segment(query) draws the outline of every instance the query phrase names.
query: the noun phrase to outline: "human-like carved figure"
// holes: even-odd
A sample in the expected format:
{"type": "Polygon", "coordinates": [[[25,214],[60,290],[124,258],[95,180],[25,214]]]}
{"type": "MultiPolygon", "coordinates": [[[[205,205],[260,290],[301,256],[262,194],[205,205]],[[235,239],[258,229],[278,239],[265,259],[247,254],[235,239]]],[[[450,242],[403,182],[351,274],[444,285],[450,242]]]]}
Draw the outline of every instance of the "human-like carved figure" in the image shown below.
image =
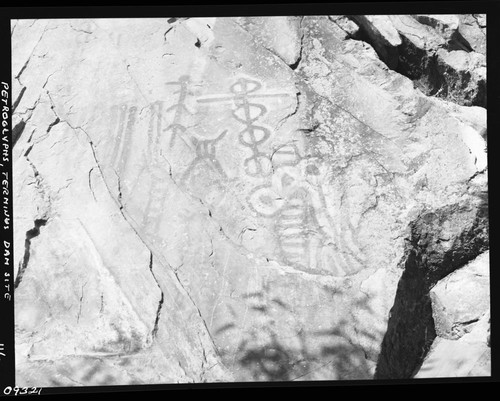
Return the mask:
{"type": "Polygon", "coordinates": [[[177,136],[181,136],[186,131],[186,127],[181,124],[182,119],[184,115],[192,115],[193,113],[187,108],[186,103],[187,96],[189,92],[188,87],[190,80],[190,76],[184,75],[180,77],[179,76],[179,80],[175,82],[167,82],[166,85],[174,85],[179,87],[179,90],[173,93],[179,94],[177,103],[167,109],[166,112],[171,112],[169,111],[175,110],[173,121],[167,128],[167,130],[171,130],[172,134],[169,146],[172,147],[175,145],[175,141],[177,136]]]}
{"type": "Polygon", "coordinates": [[[196,156],[184,173],[181,178],[182,183],[186,184],[191,177],[197,174],[197,170],[200,170],[206,173],[207,167],[223,179],[226,180],[227,176],[216,156],[216,149],[215,144],[221,140],[226,135],[227,131],[226,129],[217,137],[213,139],[209,139],[201,140],[196,138],[192,138],[192,141],[196,148],[196,156]]]}

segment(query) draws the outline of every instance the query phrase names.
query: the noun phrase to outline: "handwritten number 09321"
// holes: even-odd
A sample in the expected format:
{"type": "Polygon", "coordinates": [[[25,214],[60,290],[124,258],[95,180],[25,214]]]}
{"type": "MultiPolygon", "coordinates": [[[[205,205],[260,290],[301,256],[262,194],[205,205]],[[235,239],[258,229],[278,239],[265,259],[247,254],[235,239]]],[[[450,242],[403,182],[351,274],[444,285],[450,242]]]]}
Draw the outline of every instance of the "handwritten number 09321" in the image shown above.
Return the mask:
{"type": "Polygon", "coordinates": [[[16,396],[19,395],[30,395],[35,394],[40,395],[40,393],[42,389],[41,388],[31,387],[32,388],[24,387],[20,388],[16,386],[17,387],[6,386],[3,391],[4,395],[11,395],[11,394],[16,396]]]}

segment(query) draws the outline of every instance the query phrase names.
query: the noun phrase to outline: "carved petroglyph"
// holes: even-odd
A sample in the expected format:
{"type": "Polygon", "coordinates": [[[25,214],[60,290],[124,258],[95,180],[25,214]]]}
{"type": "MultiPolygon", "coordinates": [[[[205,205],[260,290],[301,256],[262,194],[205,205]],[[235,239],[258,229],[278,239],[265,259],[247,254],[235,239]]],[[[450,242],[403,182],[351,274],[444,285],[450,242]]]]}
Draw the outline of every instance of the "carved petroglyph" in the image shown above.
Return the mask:
{"type": "Polygon", "coordinates": [[[207,172],[207,165],[210,171],[226,181],[228,177],[216,157],[216,149],[215,144],[225,136],[227,132],[227,130],[220,134],[216,139],[202,140],[195,138],[191,138],[196,148],[196,156],[191,163],[182,176],[181,181],[184,185],[188,185],[190,179],[195,177],[200,171],[206,174],[207,172]],[[204,163],[207,159],[210,163],[204,163]]]}
{"type": "MultiPolygon", "coordinates": [[[[234,122],[245,127],[238,132],[238,142],[251,151],[251,155],[243,161],[244,170],[248,176],[262,180],[247,196],[247,204],[256,215],[271,219],[271,226],[281,261],[302,270],[339,276],[354,274],[365,265],[356,238],[356,232],[345,213],[332,213],[328,208],[322,184],[324,176],[321,172],[330,171],[321,164],[322,157],[306,137],[296,138],[275,147],[268,155],[264,153],[262,147],[270,138],[272,130],[259,121],[271,109],[271,105],[260,103],[264,98],[287,98],[289,94],[264,91],[261,83],[253,79],[241,77],[231,85],[229,94],[213,95],[195,99],[200,104],[215,104],[226,103],[234,107],[228,113],[234,122]]],[[[136,183],[127,189],[127,195],[140,181],[145,182],[148,197],[143,207],[142,224],[156,234],[160,228],[165,201],[168,195],[164,184],[166,176],[172,174],[171,167],[162,154],[162,143],[172,152],[180,146],[187,145],[193,156],[176,180],[178,184],[210,204],[220,203],[221,193],[225,193],[227,184],[231,181],[217,155],[217,150],[227,138],[228,129],[221,132],[214,138],[200,137],[191,124],[196,112],[189,104],[191,78],[185,75],[174,81],[166,84],[174,87],[174,104],[158,101],[148,105],[149,123],[147,127],[147,146],[144,152],[142,170],[136,174],[136,183]],[[170,137],[161,138],[166,132],[170,132],[170,137]],[[171,117],[170,124],[164,121],[171,117]]],[[[112,166],[118,176],[125,172],[131,151],[132,137],[138,114],[136,107],[123,104],[111,108],[115,123],[114,142],[110,158],[112,166]]]]}
{"type": "Polygon", "coordinates": [[[297,145],[293,144],[284,144],[276,149],[271,156],[271,160],[273,165],[280,166],[295,166],[299,163],[301,159],[297,145]]]}
{"type": "Polygon", "coordinates": [[[293,143],[280,146],[272,154],[274,173],[269,184],[263,184],[255,187],[248,197],[249,208],[262,217],[272,218],[277,247],[283,262],[301,270],[341,276],[352,274],[358,271],[363,265],[362,259],[355,254],[360,252],[355,245],[349,243],[341,236],[346,235],[340,229],[341,221],[334,221],[329,214],[319,177],[320,171],[315,157],[302,157],[297,146],[293,143]]]}
{"type": "Polygon", "coordinates": [[[127,162],[128,161],[131,149],[131,141],[137,114],[137,107],[133,106],[129,107],[125,104],[124,104],[111,107],[111,118],[114,123],[115,130],[113,134],[114,144],[109,160],[111,165],[118,174],[125,171],[127,162]]]}
{"type": "Polygon", "coordinates": [[[310,225],[310,209],[307,204],[306,198],[307,194],[304,194],[299,190],[291,196],[283,207],[279,211],[275,227],[278,238],[279,246],[286,260],[294,264],[301,264],[303,259],[307,260],[309,251],[308,242],[309,244],[309,236],[307,230],[310,225]]]}
{"type": "Polygon", "coordinates": [[[166,196],[166,189],[163,183],[169,172],[169,167],[161,157],[161,139],[163,132],[164,102],[157,101],[150,104],[147,108],[149,119],[146,133],[147,137],[146,147],[142,152],[141,166],[137,170],[137,163],[134,163],[134,169],[127,170],[134,145],[134,137],[139,125],[138,117],[143,113],[137,113],[137,107],[133,106],[129,107],[124,104],[111,107],[111,114],[114,125],[113,135],[114,142],[109,159],[109,163],[117,182],[118,195],[122,206],[142,181],[146,183],[147,200],[145,204],[142,219],[143,226],[156,230],[161,219],[151,216],[160,216],[164,200],[166,196]]]}
{"type": "Polygon", "coordinates": [[[213,139],[198,139],[196,133],[192,132],[192,128],[188,129],[184,124],[184,118],[195,115],[187,106],[187,97],[191,92],[189,91],[190,77],[185,75],[179,78],[177,82],[168,82],[167,85],[178,86],[179,90],[174,93],[178,95],[177,102],[166,110],[166,112],[174,111],[173,121],[166,129],[172,132],[169,144],[170,148],[174,147],[177,137],[181,138],[196,155],[182,175],[180,181],[181,185],[188,186],[192,184],[191,180],[199,174],[204,175],[208,174],[212,179],[221,180],[227,180],[228,178],[220,162],[216,156],[216,149],[215,144],[221,140],[225,135],[227,131],[223,132],[213,139]]]}
{"type": "MultiPolygon", "coordinates": [[[[239,143],[251,150],[251,155],[244,160],[243,164],[246,174],[252,177],[270,180],[270,182],[256,186],[249,194],[247,200],[251,210],[258,215],[272,219],[272,225],[278,251],[284,263],[303,270],[340,276],[353,273],[359,270],[363,264],[355,239],[352,226],[341,221],[334,221],[329,213],[319,177],[320,173],[317,161],[322,159],[309,151],[308,141],[304,141],[304,153],[308,157],[302,157],[296,140],[277,146],[268,156],[262,152],[262,145],[271,137],[271,129],[257,121],[269,112],[270,106],[259,103],[254,99],[263,98],[285,98],[289,94],[261,92],[262,84],[252,79],[240,78],[230,87],[230,94],[211,96],[197,99],[198,103],[232,103],[231,118],[245,127],[237,134],[239,143]]],[[[192,151],[194,156],[177,180],[178,184],[204,198],[209,203],[214,191],[224,192],[223,184],[231,181],[217,156],[217,151],[229,130],[225,130],[212,139],[202,138],[187,124],[195,114],[188,105],[190,78],[182,75],[178,81],[166,83],[170,86],[175,86],[175,103],[168,105],[161,101],[150,104],[148,109],[147,146],[144,152],[144,164],[132,189],[142,180],[146,183],[147,199],[142,217],[142,225],[157,234],[161,226],[161,217],[168,194],[164,182],[172,167],[161,158],[163,142],[170,150],[185,143],[192,151]],[[170,138],[162,138],[166,131],[171,133],[170,138]],[[170,115],[170,124],[164,122],[170,115]]],[[[110,157],[112,166],[119,176],[126,170],[138,108],[123,104],[112,108],[116,128],[114,133],[115,141],[110,157]]]]}
{"type": "Polygon", "coordinates": [[[163,101],[157,101],[149,105],[150,117],[147,134],[148,138],[147,148],[149,155],[153,155],[155,150],[160,146],[160,140],[162,131],[163,107],[163,101]]]}
{"type": "Polygon", "coordinates": [[[145,161],[147,166],[146,170],[150,176],[150,181],[147,200],[144,211],[142,224],[153,232],[157,232],[160,225],[164,202],[167,195],[167,188],[164,184],[165,178],[169,175],[168,167],[159,156],[161,151],[160,142],[162,133],[163,107],[163,102],[157,101],[149,106],[150,118],[148,128],[148,143],[145,161]]]}
{"type": "Polygon", "coordinates": [[[254,188],[248,197],[248,202],[250,209],[256,213],[261,215],[265,217],[269,217],[274,216],[283,205],[285,201],[277,191],[271,186],[267,184],[263,184],[265,185],[260,185],[254,188]]]}
{"type": "Polygon", "coordinates": [[[77,34],[76,38],[76,42],[80,45],[84,45],[88,43],[92,40],[95,40],[95,38],[92,34],[96,28],[96,24],[91,20],[77,20],[70,22],[70,26],[77,34]]]}
{"type": "Polygon", "coordinates": [[[233,118],[240,123],[245,125],[245,128],[239,132],[239,141],[243,146],[247,147],[251,150],[252,155],[244,160],[243,164],[247,175],[254,177],[263,177],[268,176],[271,172],[271,165],[270,160],[267,155],[260,150],[258,147],[268,140],[271,134],[271,130],[267,127],[261,124],[257,126],[256,122],[268,112],[267,106],[257,102],[252,99],[279,98],[285,98],[291,95],[287,93],[256,93],[262,89],[262,84],[255,80],[241,77],[230,88],[231,93],[200,98],[196,101],[200,103],[217,103],[232,102],[236,108],[232,112],[233,118]]]}
{"type": "Polygon", "coordinates": [[[184,76],[179,77],[179,80],[175,82],[167,82],[166,85],[177,86],[179,87],[179,90],[173,93],[180,95],[178,97],[177,103],[167,109],[166,112],[175,111],[172,123],[166,128],[172,132],[169,146],[172,147],[175,145],[175,141],[178,136],[183,137],[187,129],[182,124],[183,117],[186,115],[189,116],[194,114],[186,107],[186,101],[188,93],[188,85],[190,81],[189,76],[182,75],[184,76]]]}
{"type": "Polygon", "coordinates": [[[178,143],[184,143],[194,153],[194,158],[181,176],[179,184],[185,187],[202,183],[209,178],[213,181],[223,181],[229,179],[216,155],[216,144],[223,139],[227,131],[223,132],[213,139],[200,139],[192,129],[185,126],[185,120],[195,115],[187,106],[187,98],[190,93],[189,88],[190,78],[182,75],[177,82],[167,82],[168,86],[177,86],[175,104],[168,106],[162,101],[157,101],[149,104],[146,111],[149,115],[149,121],[147,127],[147,147],[143,150],[142,165],[138,171],[127,171],[133,140],[134,131],[137,130],[136,124],[140,125],[139,116],[144,112],[144,108],[139,115],[137,106],[130,106],[126,104],[116,105],[111,108],[112,133],[113,143],[109,157],[109,164],[119,180],[118,189],[124,205],[125,199],[142,182],[146,182],[147,199],[142,217],[142,225],[157,233],[160,224],[164,203],[167,196],[165,180],[172,173],[171,168],[163,153],[163,141],[162,136],[167,132],[171,133],[168,143],[168,148],[173,148],[178,143]],[[173,116],[170,124],[166,123],[170,112],[173,116]],[[135,177],[131,185],[129,177],[135,177]],[[127,180],[129,185],[124,185],[127,180]]]}

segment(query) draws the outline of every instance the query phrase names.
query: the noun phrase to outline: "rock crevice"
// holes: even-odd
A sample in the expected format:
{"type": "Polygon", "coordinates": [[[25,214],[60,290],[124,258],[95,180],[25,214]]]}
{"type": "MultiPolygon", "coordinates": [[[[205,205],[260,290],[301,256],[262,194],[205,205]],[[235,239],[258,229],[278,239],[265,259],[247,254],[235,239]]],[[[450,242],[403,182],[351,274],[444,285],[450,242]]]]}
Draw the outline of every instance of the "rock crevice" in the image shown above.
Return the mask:
{"type": "Polygon", "coordinates": [[[154,324],[152,332],[152,337],[153,339],[157,336],[159,322],[163,304],[164,300],[164,293],[153,271],[153,255],[154,254],[150,253],[150,257],[149,268],[153,277],[156,282],[161,293],[161,296],[159,301],[154,324]]]}
{"type": "Polygon", "coordinates": [[[477,106],[486,107],[486,61],[483,47],[473,48],[460,32],[460,22],[458,16],[449,16],[449,21],[443,16],[422,15],[412,16],[369,16],[355,15],[349,17],[361,27],[358,39],[370,43],[374,48],[382,61],[386,63],[388,67],[412,80],[417,87],[426,95],[440,97],[467,106],[477,106]]]}
{"type": "Polygon", "coordinates": [[[399,282],[394,305],[391,310],[386,333],[384,337],[375,375],[375,379],[397,378],[401,379],[410,378],[417,373],[436,336],[436,331],[431,302],[430,291],[437,282],[469,262],[488,249],[488,206],[486,201],[481,201],[474,204],[458,204],[422,214],[410,226],[410,235],[402,265],[404,270],[399,282]],[[457,230],[461,221],[468,221],[471,215],[475,216],[472,224],[464,230],[457,230]]]}
{"type": "Polygon", "coordinates": [[[26,232],[25,244],[24,251],[24,255],[19,267],[18,273],[15,279],[14,288],[16,288],[20,285],[29,263],[31,252],[31,242],[33,238],[37,237],[40,233],[40,228],[48,223],[46,219],[38,219],[34,221],[34,227],[26,232]]]}

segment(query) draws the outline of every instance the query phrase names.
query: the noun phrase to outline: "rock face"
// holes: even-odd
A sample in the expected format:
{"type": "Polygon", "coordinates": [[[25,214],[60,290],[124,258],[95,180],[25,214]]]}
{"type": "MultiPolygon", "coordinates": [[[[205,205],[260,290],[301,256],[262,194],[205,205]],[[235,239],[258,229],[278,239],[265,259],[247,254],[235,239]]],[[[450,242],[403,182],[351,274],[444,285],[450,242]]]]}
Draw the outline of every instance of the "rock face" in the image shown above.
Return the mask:
{"type": "Polygon", "coordinates": [[[476,105],[486,107],[486,26],[484,15],[394,15],[390,16],[351,16],[352,20],[359,24],[361,31],[360,37],[372,44],[380,58],[390,68],[412,79],[417,87],[429,95],[441,97],[466,106],[476,105]]]}
{"type": "Polygon", "coordinates": [[[433,317],[437,336],[415,378],[435,377],[486,376],[491,375],[491,355],[489,339],[490,314],[489,291],[489,252],[485,252],[468,264],[439,281],[430,291],[433,317]]]}
{"type": "MultiPolygon", "coordinates": [[[[222,381],[322,380],[412,377],[472,334],[490,305],[486,292],[479,302],[460,293],[488,287],[487,263],[479,269],[467,264],[488,250],[488,226],[485,87],[484,53],[450,46],[478,34],[463,29],[464,16],[309,16],[112,20],[13,20],[14,148],[17,378],[19,386],[55,386],[222,381]],[[430,82],[440,82],[441,92],[425,90],[430,82]]],[[[446,375],[465,375],[488,371],[487,349],[479,348],[462,357],[472,362],[470,371],[447,369],[446,375]]]]}
{"type": "Polygon", "coordinates": [[[489,252],[486,252],[480,256],[466,266],[449,275],[440,281],[430,292],[434,319],[437,335],[444,338],[451,339],[457,339],[461,337],[472,330],[472,325],[480,320],[480,319],[489,309],[490,296],[489,285],[489,252]]]}

